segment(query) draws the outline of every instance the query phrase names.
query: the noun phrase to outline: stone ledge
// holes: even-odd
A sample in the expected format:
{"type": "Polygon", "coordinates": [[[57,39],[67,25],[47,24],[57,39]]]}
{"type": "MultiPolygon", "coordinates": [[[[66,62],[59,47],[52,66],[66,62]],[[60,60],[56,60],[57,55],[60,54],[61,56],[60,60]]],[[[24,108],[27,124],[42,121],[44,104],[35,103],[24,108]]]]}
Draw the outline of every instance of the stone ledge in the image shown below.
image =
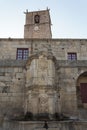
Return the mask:
{"type": "Polygon", "coordinates": [[[56,65],[58,67],[87,67],[87,60],[78,60],[74,61],[62,60],[57,60],[56,65]]]}
{"type": "MultiPolygon", "coordinates": [[[[56,67],[87,67],[87,60],[79,60],[75,61],[61,60],[57,60],[56,63],[56,67]]],[[[9,60],[5,59],[7,60],[0,60],[0,67],[24,67],[26,65],[27,61],[28,60],[9,60]]]]}
{"type": "Polygon", "coordinates": [[[0,67],[24,67],[26,63],[26,60],[0,60],[0,67]]]}

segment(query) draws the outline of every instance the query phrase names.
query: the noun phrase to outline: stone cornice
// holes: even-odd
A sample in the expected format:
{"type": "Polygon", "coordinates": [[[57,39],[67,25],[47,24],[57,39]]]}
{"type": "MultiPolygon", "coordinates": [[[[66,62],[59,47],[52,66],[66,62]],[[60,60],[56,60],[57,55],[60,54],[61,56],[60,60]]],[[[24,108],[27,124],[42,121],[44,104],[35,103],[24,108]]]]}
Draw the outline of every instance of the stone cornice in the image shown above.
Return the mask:
{"type": "Polygon", "coordinates": [[[56,65],[58,67],[87,67],[87,60],[78,60],[74,61],[62,60],[57,60],[56,65]]]}
{"type": "Polygon", "coordinates": [[[35,54],[34,54],[30,56],[26,63],[26,66],[30,65],[32,60],[35,59],[39,59],[39,56],[43,55],[45,58],[46,56],[48,60],[52,60],[54,63],[56,60],[56,59],[51,52],[46,53],[44,52],[40,52],[35,54]]]}
{"type": "Polygon", "coordinates": [[[0,67],[25,67],[26,61],[27,60],[12,60],[8,59],[10,60],[4,59],[6,60],[0,60],[0,67]]]}
{"type": "Polygon", "coordinates": [[[39,87],[39,91],[41,89],[49,90],[50,87],[50,90],[54,90],[54,92],[57,88],[53,85],[32,85],[28,87],[26,87],[26,91],[31,90],[38,90],[39,87]]]}
{"type": "MultiPolygon", "coordinates": [[[[57,68],[60,67],[87,67],[87,60],[79,60],[75,61],[61,60],[56,60],[54,56],[47,56],[47,59],[50,59],[54,61],[57,68]]],[[[0,60],[0,67],[24,67],[28,64],[27,63],[31,62],[31,60],[40,58],[39,57],[39,55],[34,55],[30,57],[29,60],[14,60],[8,59],[10,60],[4,59],[6,60],[0,60]]]]}

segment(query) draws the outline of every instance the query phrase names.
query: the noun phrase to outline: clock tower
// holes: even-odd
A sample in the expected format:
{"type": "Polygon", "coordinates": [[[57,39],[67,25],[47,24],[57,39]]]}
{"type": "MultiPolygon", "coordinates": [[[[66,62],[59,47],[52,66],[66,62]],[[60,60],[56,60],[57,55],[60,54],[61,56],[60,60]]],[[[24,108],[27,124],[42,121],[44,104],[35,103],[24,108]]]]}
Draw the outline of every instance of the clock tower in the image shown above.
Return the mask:
{"type": "Polygon", "coordinates": [[[32,39],[33,38],[44,39],[48,38],[46,39],[52,38],[51,27],[51,21],[50,16],[49,9],[45,10],[30,12],[26,11],[25,13],[26,15],[26,19],[24,27],[24,38],[31,38],[32,39]]]}

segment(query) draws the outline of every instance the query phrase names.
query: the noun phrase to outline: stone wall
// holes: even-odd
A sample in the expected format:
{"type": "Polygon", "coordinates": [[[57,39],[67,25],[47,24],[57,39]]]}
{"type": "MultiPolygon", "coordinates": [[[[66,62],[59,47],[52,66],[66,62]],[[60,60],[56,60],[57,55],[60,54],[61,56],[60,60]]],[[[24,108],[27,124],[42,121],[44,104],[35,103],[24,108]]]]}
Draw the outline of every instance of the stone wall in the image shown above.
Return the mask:
{"type": "Polygon", "coordinates": [[[17,67],[19,66],[13,67],[12,65],[12,68],[10,63],[10,67],[6,67],[6,65],[4,68],[4,66],[0,68],[0,116],[2,115],[6,116],[10,118],[14,118],[15,116],[19,116],[20,114],[24,112],[23,104],[24,100],[24,89],[25,89],[24,87],[25,85],[24,70],[22,67],[17,67]],[[19,115],[14,115],[17,114],[19,115]]]}
{"type": "MultiPolygon", "coordinates": [[[[1,123],[0,126],[0,130],[7,130],[5,129],[10,130],[33,130],[31,129],[36,130],[46,130],[46,128],[42,128],[44,127],[44,122],[42,121],[37,122],[39,121],[34,122],[36,121],[32,122],[32,121],[25,122],[21,121],[23,122],[19,122],[15,121],[17,122],[12,121],[10,122],[7,120],[6,120],[2,123],[0,122],[1,123]]],[[[87,121],[59,121],[61,122],[55,121],[51,121],[50,123],[50,121],[47,123],[49,128],[47,129],[49,130],[87,130],[87,121]]]]}
{"type": "MultiPolygon", "coordinates": [[[[31,82],[31,81],[30,77],[35,78],[34,79],[31,85],[35,87],[35,85],[39,86],[40,87],[38,89],[40,94],[42,92],[42,88],[40,86],[47,85],[52,86],[49,88],[51,92],[55,93],[56,92],[58,97],[57,104],[55,110],[57,112],[61,112],[66,114],[70,116],[76,116],[78,113],[77,103],[76,86],[77,80],[81,73],[83,73],[87,71],[87,60],[86,62],[87,54],[87,40],[69,39],[58,39],[46,40],[34,39],[36,40],[30,39],[14,39],[8,38],[10,39],[0,39],[0,102],[1,106],[0,109],[1,113],[6,114],[8,113],[8,115],[13,112],[17,114],[19,111],[23,113],[26,102],[25,104],[25,89],[31,82]],[[44,69],[43,73],[46,75],[49,73],[51,76],[50,78],[55,81],[47,83],[49,80],[46,79],[50,76],[45,77],[46,81],[45,82],[41,82],[38,85],[39,81],[38,81],[41,77],[41,71],[40,74],[38,68],[35,65],[32,71],[30,71],[34,65],[33,62],[37,62],[37,61],[36,57],[32,60],[33,55],[34,56],[38,57],[42,55],[46,55],[47,57],[43,64],[47,63],[49,61],[48,65],[52,68],[51,69],[47,69],[47,73],[46,74],[44,69]],[[18,48],[29,48],[29,56],[28,60],[29,61],[20,60],[16,60],[17,47],[18,48]],[[76,52],[77,54],[77,61],[68,61],[67,58],[67,53],[70,52],[76,52]],[[37,77],[39,77],[37,84],[36,84],[35,79],[37,69],[38,71],[37,77]],[[51,67],[53,66],[52,63],[56,67],[51,67]],[[27,66],[28,61],[29,62],[29,65],[27,66]],[[55,72],[55,77],[54,74],[54,70],[55,72]]],[[[32,90],[32,92],[35,97],[36,87],[35,89],[35,90],[32,90]]],[[[52,108],[50,106],[50,112],[52,112],[52,108]]],[[[36,98],[33,98],[32,101],[33,102],[36,98]]],[[[53,102],[49,101],[49,105],[53,102]]],[[[32,111],[35,113],[36,111],[37,110],[32,111]]],[[[55,94],[53,96],[55,98],[55,94]]]]}
{"type": "Polygon", "coordinates": [[[81,39],[53,39],[48,40],[44,39],[46,40],[34,39],[36,40],[32,39],[25,39],[27,40],[21,39],[14,39],[8,38],[10,39],[0,39],[0,59],[16,59],[17,48],[29,48],[29,57],[32,54],[41,52],[41,51],[45,52],[49,52],[49,51],[53,53],[53,54],[56,58],[58,60],[67,60],[67,53],[70,52],[76,52],[77,54],[77,60],[87,60],[87,55],[86,57],[87,53],[86,54],[87,50],[87,40],[83,39],[79,40],[81,39]]]}

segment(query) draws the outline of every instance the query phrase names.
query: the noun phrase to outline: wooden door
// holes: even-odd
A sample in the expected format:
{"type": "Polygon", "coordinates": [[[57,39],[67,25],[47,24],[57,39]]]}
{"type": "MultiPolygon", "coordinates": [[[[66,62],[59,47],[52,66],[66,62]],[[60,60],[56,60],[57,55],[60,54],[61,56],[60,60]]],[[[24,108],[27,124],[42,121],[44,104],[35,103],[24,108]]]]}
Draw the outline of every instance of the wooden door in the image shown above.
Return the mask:
{"type": "Polygon", "coordinates": [[[81,90],[81,95],[82,103],[87,103],[87,83],[82,83],[80,84],[81,90]]]}

